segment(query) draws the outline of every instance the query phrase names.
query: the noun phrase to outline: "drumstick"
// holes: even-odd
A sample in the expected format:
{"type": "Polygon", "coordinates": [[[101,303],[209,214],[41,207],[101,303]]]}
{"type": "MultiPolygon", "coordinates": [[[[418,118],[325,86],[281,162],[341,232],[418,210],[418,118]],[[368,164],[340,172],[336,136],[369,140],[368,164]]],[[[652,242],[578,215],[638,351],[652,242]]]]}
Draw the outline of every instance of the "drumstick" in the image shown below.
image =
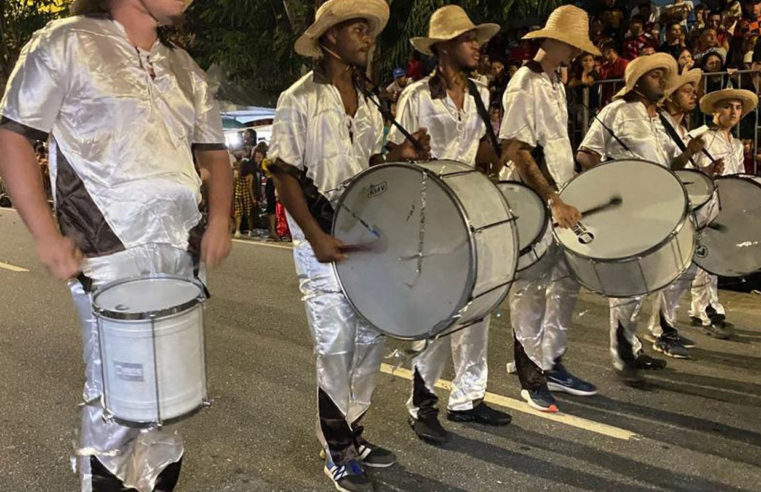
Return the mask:
{"type": "Polygon", "coordinates": [[[724,232],[728,230],[727,226],[724,225],[719,223],[714,222],[714,223],[709,224],[707,227],[714,230],[721,232],[724,232]]]}
{"type": "Polygon", "coordinates": [[[613,196],[607,203],[593,207],[581,213],[582,218],[613,208],[621,205],[623,201],[620,196],[613,196]]]}

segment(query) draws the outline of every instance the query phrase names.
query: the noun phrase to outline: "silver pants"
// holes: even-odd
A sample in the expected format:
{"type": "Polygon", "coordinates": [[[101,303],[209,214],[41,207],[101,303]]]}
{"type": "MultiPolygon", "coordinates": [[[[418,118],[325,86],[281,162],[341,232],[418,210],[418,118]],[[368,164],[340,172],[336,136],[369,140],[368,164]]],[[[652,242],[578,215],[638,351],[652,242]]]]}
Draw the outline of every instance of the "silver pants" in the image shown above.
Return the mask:
{"type": "Polygon", "coordinates": [[[695,278],[698,267],[693,263],[684,273],[668,286],[656,293],[654,298],[652,312],[648,328],[655,338],[663,335],[663,330],[660,321],[661,313],[669,326],[676,328],[678,312],[681,300],[689,289],[695,278]]]}
{"type": "Polygon", "coordinates": [[[610,349],[614,366],[619,370],[624,367],[624,359],[621,357],[629,355],[634,359],[642,350],[642,343],[636,335],[638,318],[646,296],[638,296],[629,298],[609,298],[610,312],[610,349]],[[631,345],[632,354],[626,354],[622,351],[629,349],[619,345],[617,336],[619,324],[622,328],[622,334],[629,345],[631,345]]]}
{"type": "Polygon", "coordinates": [[[718,278],[697,267],[697,273],[692,284],[692,300],[690,312],[690,316],[701,319],[703,326],[711,325],[711,321],[705,310],[710,306],[719,314],[725,315],[725,308],[720,302],[718,296],[718,278]]]}
{"type": "Polygon", "coordinates": [[[289,217],[289,225],[293,239],[295,264],[316,356],[316,373],[318,388],[318,406],[322,409],[318,412],[317,435],[323,447],[335,457],[340,455],[342,459],[355,458],[353,449],[335,449],[334,436],[326,435],[325,417],[319,395],[320,391],[327,395],[351,429],[370,407],[371,399],[384,354],[385,337],[379,332],[359,317],[342,292],[332,265],[318,262],[311,246],[294,220],[289,217]]]}
{"type": "MultiPolygon", "coordinates": [[[[71,281],[69,285],[81,325],[85,371],[84,404],[82,409],[80,447],[77,451],[83,492],[92,492],[90,456],[94,456],[128,488],[133,488],[141,492],[152,492],[158,476],[165,467],[180,460],[184,453],[183,440],[176,430],[166,427],[162,430],[151,429],[141,430],[126,427],[107,419],[102,404],[103,386],[97,322],[93,312],[91,295],[86,293],[79,281],[71,281]]],[[[151,244],[134,248],[108,256],[88,259],[82,269],[93,281],[93,286],[97,288],[118,280],[145,274],[164,273],[189,277],[193,277],[193,263],[189,253],[165,245],[151,244]]]]}
{"type": "Polygon", "coordinates": [[[567,331],[571,324],[573,311],[577,302],[580,286],[573,277],[559,247],[553,244],[544,257],[537,264],[518,274],[518,278],[511,287],[509,298],[511,317],[511,323],[516,339],[522,346],[527,356],[540,368],[545,371],[551,370],[557,361],[567,350],[567,331]]]}
{"type": "MultiPolygon", "coordinates": [[[[484,399],[488,377],[487,353],[490,318],[488,317],[451,335],[431,341],[426,349],[424,340],[415,342],[411,346],[415,351],[425,350],[414,358],[413,367],[423,379],[428,390],[433,393],[435,383],[440,379],[451,353],[455,374],[447,406],[450,411],[472,410],[474,401],[484,399]]],[[[418,418],[418,409],[414,404],[411,395],[406,405],[412,418],[418,418]]]]}

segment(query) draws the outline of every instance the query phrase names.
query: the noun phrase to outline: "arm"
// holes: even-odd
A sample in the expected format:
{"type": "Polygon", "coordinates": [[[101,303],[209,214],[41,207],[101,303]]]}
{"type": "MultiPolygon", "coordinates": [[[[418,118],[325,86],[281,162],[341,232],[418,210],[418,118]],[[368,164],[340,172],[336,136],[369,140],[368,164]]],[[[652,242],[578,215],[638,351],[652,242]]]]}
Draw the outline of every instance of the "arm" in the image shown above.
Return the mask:
{"type": "Polygon", "coordinates": [[[228,231],[229,227],[229,217],[230,204],[233,198],[233,184],[228,155],[226,150],[197,150],[196,157],[202,173],[206,172],[208,176],[207,182],[209,210],[209,221],[207,229],[202,239],[201,250],[202,259],[210,266],[216,266],[229,255],[232,247],[231,239],[228,231]]]}
{"type": "Polygon", "coordinates": [[[306,240],[311,244],[318,262],[327,263],[346,259],[346,255],[341,252],[342,242],[323,231],[309,210],[302,188],[298,180],[289,169],[295,168],[279,160],[269,168],[273,174],[280,201],[305,235],[306,240]]]}
{"type": "Polygon", "coordinates": [[[0,129],[0,170],[4,183],[12,197],[15,206],[31,234],[35,243],[38,260],[54,275],[61,280],[73,277],[79,272],[82,259],[82,254],[71,239],[63,237],[55,222],[46,198],[40,170],[32,144],[26,137],[5,129],[0,129]]]}
{"type": "Polygon", "coordinates": [[[584,148],[580,148],[576,155],[576,159],[580,164],[583,170],[587,170],[598,165],[601,161],[601,156],[595,152],[584,148]]]}
{"type": "Polygon", "coordinates": [[[671,170],[680,170],[685,168],[690,161],[690,159],[700,152],[705,146],[705,140],[702,138],[694,138],[689,141],[687,145],[687,149],[674,159],[671,164],[671,170]]]}
{"type": "Polygon", "coordinates": [[[480,142],[476,157],[476,167],[480,167],[487,170],[486,174],[489,176],[498,175],[501,168],[500,164],[501,164],[500,158],[493,146],[490,144],[488,139],[484,138],[480,142]]]}
{"type": "Polygon", "coordinates": [[[539,194],[550,206],[554,221],[561,227],[571,227],[577,224],[581,218],[581,214],[575,207],[565,204],[561,199],[559,195],[547,181],[531,154],[532,148],[527,144],[516,139],[512,139],[503,144],[503,161],[513,161],[523,181],[539,194]]]}

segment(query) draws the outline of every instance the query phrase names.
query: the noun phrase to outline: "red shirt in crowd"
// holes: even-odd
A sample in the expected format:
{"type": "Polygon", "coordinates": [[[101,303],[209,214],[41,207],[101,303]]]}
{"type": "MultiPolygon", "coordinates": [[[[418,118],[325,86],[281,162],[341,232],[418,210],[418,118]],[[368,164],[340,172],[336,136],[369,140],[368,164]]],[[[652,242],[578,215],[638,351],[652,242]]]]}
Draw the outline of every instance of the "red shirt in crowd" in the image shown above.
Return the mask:
{"type": "Polygon", "coordinates": [[[524,42],[519,44],[519,46],[513,48],[509,51],[508,60],[511,61],[519,61],[532,60],[536,56],[538,49],[533,44],[524,42]]]}
{"type": "Polygon", "coordinates": [[[601,65],[599,72],[601,77],[603,80],[618,79],[624,79],[625,70],[629,62],[627,59],[619,56],[615,61],[611,62],[607,61],[601,65]]]}
{"type": "Polygon", "coordinates": [[[648,46],[652,47],[657,50],[658,46],[657,42],[653,36],[644,33],[637,36],[633,36],[628,38],[623,42],[622,57],[627,60],[631,61],[638,57],[641,49],[648,46]]]}
{"type": "Polygon", "coordinates": [[[425,74],[425,64],[420,60],[410,60],[407,65],[406,76],[415,81],[419,80],[423,78],[425,74]]]}

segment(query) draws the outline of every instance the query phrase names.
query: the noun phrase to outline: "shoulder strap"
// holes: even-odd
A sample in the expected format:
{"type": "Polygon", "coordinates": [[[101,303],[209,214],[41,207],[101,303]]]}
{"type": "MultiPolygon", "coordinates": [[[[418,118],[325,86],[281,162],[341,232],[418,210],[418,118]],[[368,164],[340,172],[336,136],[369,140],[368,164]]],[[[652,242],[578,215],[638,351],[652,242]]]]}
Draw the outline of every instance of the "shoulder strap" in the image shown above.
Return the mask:
{"type": "MultiPolygon", "coordinates": [[[[687,151],[687,147],[684,142],[682,138],[677,131],[664,115],[663,112],[659,112],[659,117],[661,122],[670,138],[672,139],[679,149],[683,152],[687,151]]],[[[690,158],[690,161],[696,169],[700,169],[696,164],[692,158],[690,158]]]]}
{"type": "Polygon", "coordinates": [[[495,151],[497,156],[501,158],[501,147],[492,127],[489,116],[479,91],[473,79],[467,78],[468,89],[476,104],[478,114],[485,124],[488,138],[495,151]]]}

